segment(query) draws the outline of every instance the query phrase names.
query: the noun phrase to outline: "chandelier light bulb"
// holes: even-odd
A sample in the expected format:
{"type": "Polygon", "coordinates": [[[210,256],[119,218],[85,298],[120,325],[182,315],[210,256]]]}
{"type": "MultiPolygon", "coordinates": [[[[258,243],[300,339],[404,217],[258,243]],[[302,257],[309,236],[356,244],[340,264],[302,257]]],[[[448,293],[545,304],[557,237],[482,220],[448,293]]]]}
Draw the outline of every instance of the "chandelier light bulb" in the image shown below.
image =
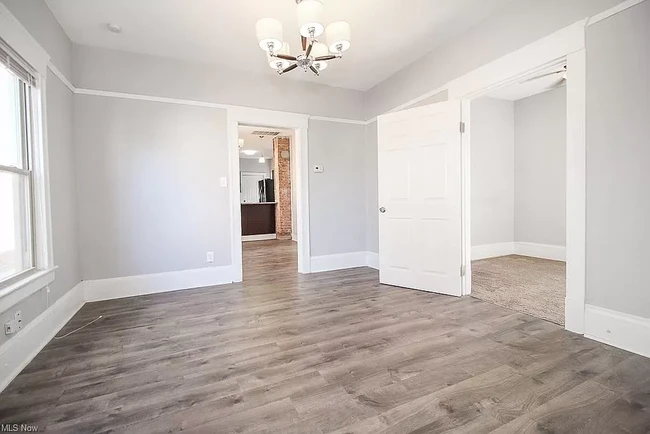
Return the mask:
{"type": "MultiPolygon", "coordinates": [[[[283,69],[289,66],[290,62],[286,60],[280,59],[276,57],[272,57],[269,52],[267,54],[267,60],[270,67],[276,70],[283,69]]],[[[290,55],[290,49],[289,44],[285,43],[281,46],[283,47],[274,53],[277,54],[290,55]]]]}
{"type": "Polygon", "coordinates": [[[322,24],[323,6],[320,0],[302,0],[297,6],[297,17],[301,35],[308,38],[311,37],[317,37],[324,33],[324,25],[322,24]]]}
{"type": "Polygon", "coordinates": [[[283,31],[282,24],[277,20],[273,18],[263,18],[256,22],[256,32],[259,45],[262,50],[269,52],[279,50],[282,48],[283,31]]]}

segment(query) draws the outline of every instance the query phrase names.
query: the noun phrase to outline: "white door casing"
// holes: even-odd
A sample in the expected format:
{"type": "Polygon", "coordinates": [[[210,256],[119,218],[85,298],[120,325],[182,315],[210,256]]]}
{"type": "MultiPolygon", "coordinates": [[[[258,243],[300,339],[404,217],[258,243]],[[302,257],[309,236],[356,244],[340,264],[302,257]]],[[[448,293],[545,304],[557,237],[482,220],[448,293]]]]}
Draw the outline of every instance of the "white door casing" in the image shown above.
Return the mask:
{"type": "Polygon", "coordinates": [[[379,220],[380,283],[457,296],[461,296],[461,183],[460,104],[459,99],[379,116],[378,121],[379,220]]]}

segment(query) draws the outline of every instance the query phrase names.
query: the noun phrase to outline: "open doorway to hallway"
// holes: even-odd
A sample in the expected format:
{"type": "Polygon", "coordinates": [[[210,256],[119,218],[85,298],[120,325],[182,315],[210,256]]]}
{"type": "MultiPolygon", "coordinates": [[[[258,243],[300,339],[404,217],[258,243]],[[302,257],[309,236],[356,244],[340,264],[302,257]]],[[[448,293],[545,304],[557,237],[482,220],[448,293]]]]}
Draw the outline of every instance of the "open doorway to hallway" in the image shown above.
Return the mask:
{"type": "Polygon", "coordinates": [[[471,196],[472,296],[562,325],[565,321],[566,273],[566,164],[567,126],[566,67],[561,64],[540,72],[532,78],[496,90],[471,101],[471,168],[471,196]]]}
{"type": "Polygon", "coordinates": [[[268,278],[277,273],[297,273],[296,201],[292,166],[296,166],[292,151],[294,132],[286,129],[248,125],[239,125],[239,155],[243,280],[268,278]]]}

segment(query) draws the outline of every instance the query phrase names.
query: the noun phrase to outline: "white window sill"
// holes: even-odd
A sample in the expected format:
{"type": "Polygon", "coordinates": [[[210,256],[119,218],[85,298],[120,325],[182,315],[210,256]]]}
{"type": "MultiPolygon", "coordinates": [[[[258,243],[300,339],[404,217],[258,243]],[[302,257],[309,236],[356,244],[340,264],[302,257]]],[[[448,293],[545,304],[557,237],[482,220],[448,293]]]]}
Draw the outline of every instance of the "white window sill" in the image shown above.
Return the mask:
{"type": "Polygon", "coordinates": [[[55,271],[57,267],[44,270],[38,270],[22,279],[4,288],[0,289],[0,313],[4,312],[41,289],[53,282],[55,278],[55,271]]]}

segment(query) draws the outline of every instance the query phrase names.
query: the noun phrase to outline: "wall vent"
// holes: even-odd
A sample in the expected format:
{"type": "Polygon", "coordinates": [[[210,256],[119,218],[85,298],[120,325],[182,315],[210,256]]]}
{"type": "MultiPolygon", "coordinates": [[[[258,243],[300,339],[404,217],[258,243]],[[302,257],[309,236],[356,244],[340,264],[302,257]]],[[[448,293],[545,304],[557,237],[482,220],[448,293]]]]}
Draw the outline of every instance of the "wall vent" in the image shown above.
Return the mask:
{"type": "Polygon", "coordinates": [[[264,136],[277,136],[281,133],[278,131],[272,131],[256,130],[258,131],[254,131],[250,134],[257,136],[263,137],[264,136]]]}

